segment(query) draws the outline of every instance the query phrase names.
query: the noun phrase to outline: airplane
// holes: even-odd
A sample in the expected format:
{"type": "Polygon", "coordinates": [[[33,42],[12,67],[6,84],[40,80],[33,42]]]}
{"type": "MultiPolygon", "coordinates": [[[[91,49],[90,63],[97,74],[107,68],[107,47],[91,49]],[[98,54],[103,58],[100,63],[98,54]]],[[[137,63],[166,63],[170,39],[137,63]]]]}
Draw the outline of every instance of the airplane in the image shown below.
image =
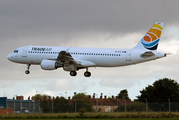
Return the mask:
{"type": "Polygon", "coordinates": [[[157,52],[157,49],[161,35],[164,23],[162,22],[156,22],[144,36],[139,42],[136,46],[130,49],[106,48],[94,48],[72,47],[66,47],[44,46],[25,46],[17,48],[14,52],[9,54],[7,57],[7,59],[13,62],[23,64],[27,64],[27,69],[24,73],[29,74],[30,72],[29,70],[31,65],[40,65],[43,70],[55,70],[59,68],[63,68],[64,71],[69,71],[71,76],[75,76],[77,75],[77,71],[81,69],[85,69],[87,70],[83,73],[85,77],[89,77],[92,75],[91,74],[88,70],[88,68],[93,67],[117,67],[131,65],[149,61],[165,57],[168,55],[167,53],[157,52]]]}

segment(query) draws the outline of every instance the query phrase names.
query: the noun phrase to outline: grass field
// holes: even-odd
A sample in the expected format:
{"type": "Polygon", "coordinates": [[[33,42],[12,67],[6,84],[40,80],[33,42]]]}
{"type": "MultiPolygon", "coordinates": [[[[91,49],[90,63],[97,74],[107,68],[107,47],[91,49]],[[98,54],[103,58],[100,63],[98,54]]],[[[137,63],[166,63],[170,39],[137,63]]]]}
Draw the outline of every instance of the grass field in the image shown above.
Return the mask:
{"type": "Polygon", "coordinates": [[[49,113],[45,113],[27,114],[18,114],[4,115],[0,115],[0,119],[11,119],[17,120],[21,119],[23,120],[36,119],[40,120],[43,119],[50,120],[54,119],[67,120],[79,120],[77,119],[86,120],[107,120],[113,119],[128,120],[156,120],[160,119],[169,120],[173,119],[175,120],[179,120],[179,112],[175,112],[171,113],[167,112],[150,112],[146,114],[146,112],[128,112],[125,114],[124,112],[120,112],[116,113],[115,112],[111,113],[101,113],[97,112],[99,113],[84,113],[81,117],[79,113],[53,113],[55,114],[49,113]]]}
{"type": "MultiPolygon", "coordinates": [[[[120,120],[179,120],[179,118],[120,118],[120,120]]],[[[113,119],[113,120],[117,118],[115,118],[101,119],[84,119],[76,118],[75,120],[112,120],[113,119]]],[[[62,120],[73,120],[75,119],[71,119],[68,118],[64,119],[59,119],[62,120]]],[[[20,119],[23,120],[35,120],[33,119],[20,119]]],[[[0,119],[3,120],[13,120],[11,119],[0,119]]],[[[53,119],[44,119],[47,120],[55,120],[53,119]]],[[[15,120],[20,120],[18,119],[12,119],[15,120]]],[[[43,119],[37,119],[40,120],[45,120],[43,119]]]]}

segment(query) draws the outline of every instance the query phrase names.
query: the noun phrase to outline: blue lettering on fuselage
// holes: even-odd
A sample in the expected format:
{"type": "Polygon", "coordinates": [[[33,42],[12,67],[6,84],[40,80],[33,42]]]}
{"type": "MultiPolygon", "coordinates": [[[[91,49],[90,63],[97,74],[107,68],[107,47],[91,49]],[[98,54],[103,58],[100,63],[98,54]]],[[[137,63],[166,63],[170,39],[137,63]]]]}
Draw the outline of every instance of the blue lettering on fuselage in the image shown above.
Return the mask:
{"type": "Polygon", "coordinates": [[[52,51],[52,48],[48,48],[38,47],[32,47],[32,51],[52,51]]]}

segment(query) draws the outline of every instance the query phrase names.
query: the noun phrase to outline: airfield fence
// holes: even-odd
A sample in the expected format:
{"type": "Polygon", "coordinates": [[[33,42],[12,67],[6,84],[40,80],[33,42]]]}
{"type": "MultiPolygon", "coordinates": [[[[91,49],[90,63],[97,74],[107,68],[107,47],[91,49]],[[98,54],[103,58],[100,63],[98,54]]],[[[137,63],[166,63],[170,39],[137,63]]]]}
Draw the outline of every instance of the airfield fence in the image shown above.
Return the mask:
{"type": "Polygon", "coordinates": [[[143,103],[137,102],[126,105],[125,103],[123,104],[115,103],[117,104],[103,104],[95,103],[97,104],[85,103],[70,103],[72,104],[64,103],[59,103],[50,102],[46,103],[41,103],[37,104],[33,103],[28,103],[24,104],[18,103],[6,104],[0,103],[0,110],[1,108],[8,109],[13,109],[13,113],[15,114],[20,113],[59,113],[77,113],[82,111],[85,112],[101,112],[102,115],[102,113],[117,112],[126,112],[124,113],[131,112],[147,112],[145,113],[152,112],[178,112],[179,107],[179,103],[178,102],[158,103],[143,103]]]}

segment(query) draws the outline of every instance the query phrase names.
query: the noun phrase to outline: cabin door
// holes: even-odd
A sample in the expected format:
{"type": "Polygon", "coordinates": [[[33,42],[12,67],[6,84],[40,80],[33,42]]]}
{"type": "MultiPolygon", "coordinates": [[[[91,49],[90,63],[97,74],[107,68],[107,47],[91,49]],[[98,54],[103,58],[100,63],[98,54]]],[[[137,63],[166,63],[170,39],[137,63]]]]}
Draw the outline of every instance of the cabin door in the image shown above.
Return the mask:
{"type": "Polygon", "coordinates": [[[27,55],[28,47],[24,47],[22,54],[22,57],[27,57],[27,55]]]}
{"type": "Polygon", "coordinates": [[[126,61],[131,61],[131,51],[129,50],[127,51],[126,52],[126,61]]]}

